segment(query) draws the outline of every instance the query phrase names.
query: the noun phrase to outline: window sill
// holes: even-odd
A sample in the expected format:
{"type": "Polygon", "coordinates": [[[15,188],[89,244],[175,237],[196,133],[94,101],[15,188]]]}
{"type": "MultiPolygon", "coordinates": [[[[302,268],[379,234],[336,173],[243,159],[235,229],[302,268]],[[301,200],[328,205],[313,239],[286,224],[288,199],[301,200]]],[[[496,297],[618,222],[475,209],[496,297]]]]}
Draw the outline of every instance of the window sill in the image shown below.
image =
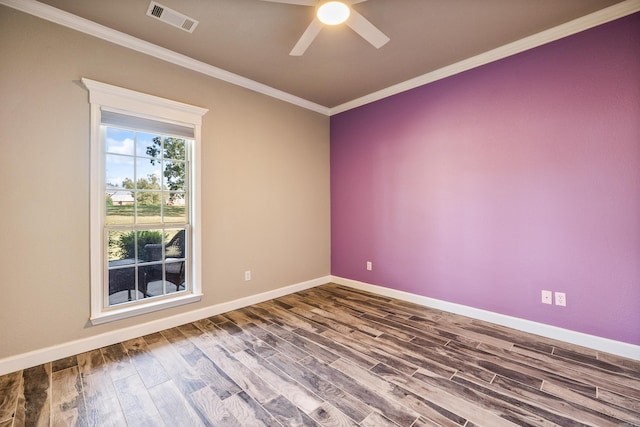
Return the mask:
{"type": "Polygon", "coordinates": [[[106,310],[91,317],[90,320],[93,325],[97,325],[136,316],[153,312],[200,301],[202,298],[202,294],[188,294],[183,296],[151,302],[141,305],[106,310]]]}

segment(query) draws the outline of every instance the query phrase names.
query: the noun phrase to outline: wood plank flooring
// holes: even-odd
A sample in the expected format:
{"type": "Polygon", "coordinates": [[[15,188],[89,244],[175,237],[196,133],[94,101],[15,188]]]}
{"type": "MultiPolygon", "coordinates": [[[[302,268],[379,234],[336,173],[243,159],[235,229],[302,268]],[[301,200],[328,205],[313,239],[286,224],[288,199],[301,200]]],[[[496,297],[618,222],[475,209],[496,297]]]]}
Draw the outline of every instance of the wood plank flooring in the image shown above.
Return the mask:
{"type": "Polygon", "coordinates": [[[0,427],[37,426],[309,426],[421,427],[426,426],[640,426],[640,362],[635,361],[333,284],[329,284],[220,315],[0,377],[0,427]]]}

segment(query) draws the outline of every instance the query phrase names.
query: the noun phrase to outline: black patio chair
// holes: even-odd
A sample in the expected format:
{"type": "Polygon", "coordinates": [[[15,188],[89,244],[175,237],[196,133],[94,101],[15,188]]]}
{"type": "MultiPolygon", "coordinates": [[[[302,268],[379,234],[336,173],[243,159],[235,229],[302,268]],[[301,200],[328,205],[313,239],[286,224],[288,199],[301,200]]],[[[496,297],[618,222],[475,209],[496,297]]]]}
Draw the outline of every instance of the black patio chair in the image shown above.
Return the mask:
{"type": "MultiPolygon", "coordinates": [[[[135,264],[134,259],[125,259],[108,262],[110,267],[108,276],[109,284],[109,296],[122,291],[127,291],[128,301],[132,301],[132,291],[135,291],[135,264]],[[111,268],[113,267],[123,267],[121,268],[111,268]]],[[[146,297],[148,296],[147,291],[147,281],[144,269],[138,268],[138,290],[146,297]]]]}
{"type": "MultiPolygon", "coordinates": [[[[181,230],[168,242],[165,245],[164,261],[166,281],[176,285],[176,292],[184,285],[185,279],[185,231],[181,230]]],[[[144,249],[146,256],[145,261],[158,261],[163,260],[162,248],[162,244],[154,244],[145,244],[144,249]]],[[[145,267],[145,289],[149,282],[162,280],[162,264],[156,264],[145,267]]]]}

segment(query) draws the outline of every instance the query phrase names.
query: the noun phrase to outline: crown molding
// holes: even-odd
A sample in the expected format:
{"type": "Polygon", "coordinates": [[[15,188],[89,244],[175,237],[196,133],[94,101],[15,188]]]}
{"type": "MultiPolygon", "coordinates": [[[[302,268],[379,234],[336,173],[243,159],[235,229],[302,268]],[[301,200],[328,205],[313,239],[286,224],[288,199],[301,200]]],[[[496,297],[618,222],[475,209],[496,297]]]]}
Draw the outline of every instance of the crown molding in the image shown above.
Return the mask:
{"type": "Polygon", "coordinates": [[[329,115],[329,108],[230,72],[148,42],[96,23],[34,0],[0,0],[1,4],[49,21],[107,41],[156,58],[238,86],[326,115],[329,115]]]}
{"type": "Polygon", "coordinates": [[[321,105],[219,68],[96,23],[34,0],[0,0],[1,4],[32,15],[165,61],[232,84],[329,116],[353,109],[469,70],[534,48],[640,11],[640,0],[628,0],[530,36],[406,81],[372,93],[331,108],[321,105]]]}
{"type": "Polygon", "coordinates": [[[406,81],[358,98],[330,109],[330,116],[368,104],[445,78],[534,48],[560,39],[631,14],[640,11],[640,0],[627,0],[601,10],[505,45],[406,81]]]}

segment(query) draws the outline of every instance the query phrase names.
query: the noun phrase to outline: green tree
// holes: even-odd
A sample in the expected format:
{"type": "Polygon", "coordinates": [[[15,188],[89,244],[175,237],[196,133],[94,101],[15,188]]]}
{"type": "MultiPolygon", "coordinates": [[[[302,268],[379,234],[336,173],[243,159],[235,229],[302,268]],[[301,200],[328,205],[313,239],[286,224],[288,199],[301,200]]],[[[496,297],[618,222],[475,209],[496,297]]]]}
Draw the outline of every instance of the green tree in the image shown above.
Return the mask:
{"type": "MultiPolygon", "coordinates": [[[[139,178],[136,183],[135,189],[140,190],[161,190],[159,179],[156,175],[150,174],[145,178],[139,178]]],[[[157,192],[137,192],[137,200],[140,205],[158,205],[161,201],[161,195],[157,192]]],[[[123,180],[123,187],[127,189],[133,190],[134,188],[133,180],[127,178],[123,180]]]]}
{"type": "Polygon", "coordinates": [[[165,161],[163,173],[167,187],[173,191],[183,191],[185,187],[185,151],[186,141],[180,138],[170,137],[162,138],[158,136],[153,138],[153,145],[146,147],[146,154],[154,158],[149,161],[154,166],[162,157],[165,161]]]}

